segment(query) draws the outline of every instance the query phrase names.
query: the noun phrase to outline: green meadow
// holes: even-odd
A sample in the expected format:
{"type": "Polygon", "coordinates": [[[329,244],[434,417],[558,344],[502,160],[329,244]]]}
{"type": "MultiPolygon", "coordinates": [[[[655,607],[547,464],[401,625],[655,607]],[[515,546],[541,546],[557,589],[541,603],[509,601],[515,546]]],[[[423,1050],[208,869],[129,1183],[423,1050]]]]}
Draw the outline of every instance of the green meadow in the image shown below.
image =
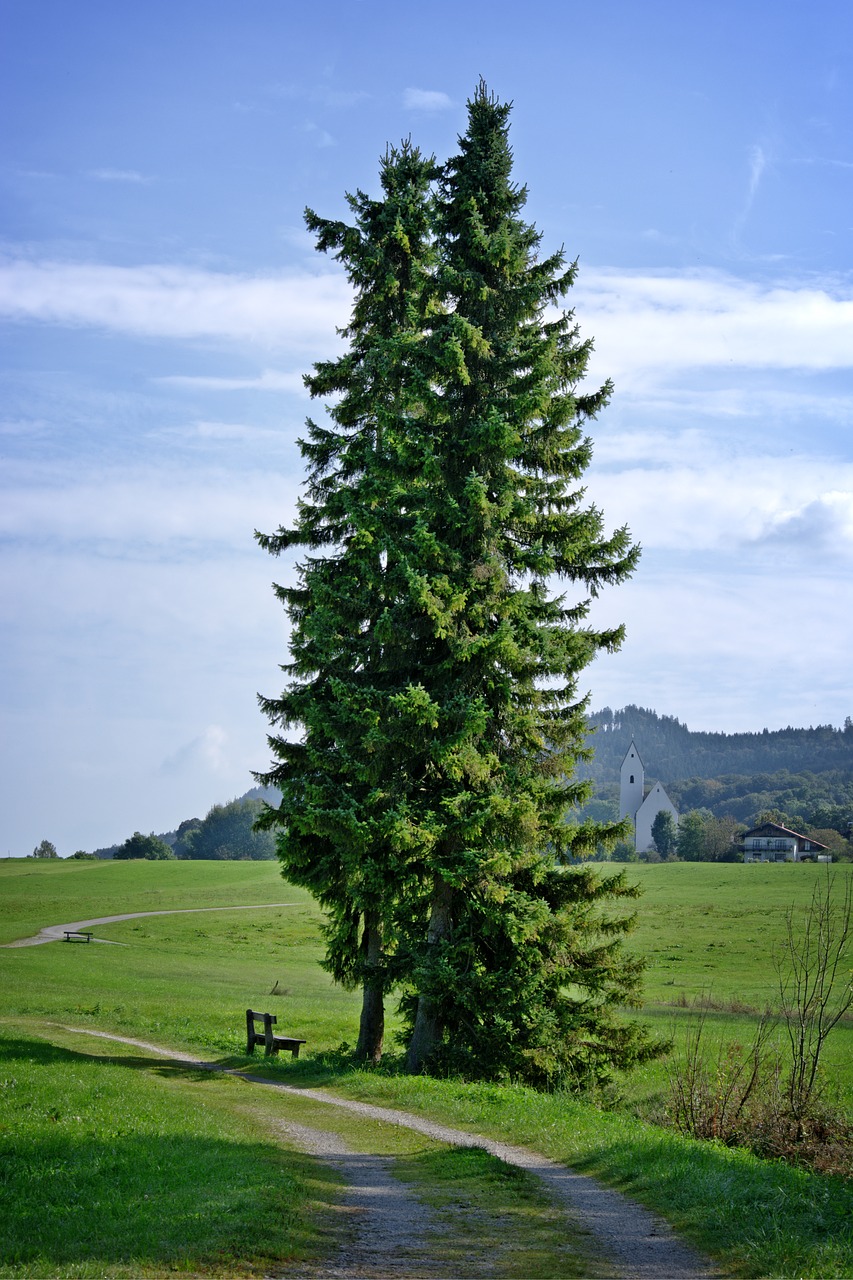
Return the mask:
{"type": "MultiPolygon", "coordinates": [[[[319,911],[307,895],[284,884],[274,863],[41,863],[0,861],[0,940],[29,936],[43,926],[122,912],[193,909],[191,914],[155,916],[98,926],[95,934],[112,945],[58,943],[0,950],[0,1199],[7,1230],[0,1251],[0,1274],[19,1276],[160,1275],[166,1270],[206,1275],[261,1274],[275,1262],[319,1256],[337,1239],[328,1210],[340,1192],[329,1171],[269,1136],[278,1114],[344,1133],[356,1149],[381,1150],[388,1125],[361,1125],[327,1107],[290,1099],[218,1074],[177,1066],[138,1049],[80,1034],[88,1028],[135,1038],[231,1067],[246,1067],[244,1010],[249,1006],[277,1013],[279,1030],[308,1040],[300,1060],[253,1061],[262,1074],[412,1110],[538,1149],[622,1188],[668,1217],[683,1234],[737,1275],[846,1276],[853,1274],[853,1190],[849,1185],[710,1144],[697,1145],[642,1121],[665,1097],[666,1067],[658,1063],[615,1083],[608,1106],[518,1088],[403,1077],[392,1070],[352,1071],[334,1051],[357,1036],[359,996],[334,987],[317,962],[322,952],[319,911]],[[255,910],[208,910],[282,903],[255,910]]],[[[722,1038],[748,1038],[758,1010],[777,997],[773,956],[784,936],[784,911],[805,909],[823,867],[662,864],[627,869],[643,890],[631,947],[647,957],[646,1007],[639,1016],[680,1040],[694,998],[710,1004],[709,1023],[722,1038]]],[[[493,1229],[515,1203],[513,1254],[492,1263],[494,1275],[591,1275],[596,1265],[574,1241],[574,1268],[549,1236],[547,1213],[533,1187],[522,1187],[496,1168],[397,1133],[400,1171],[431,1204],[450,1208],[463,1192],[493,1229]]],[[[853,1112],[853,1028],[847,1023],[830,1038],[827,1059],[829,1077],[853,1112]]]]}
{"type": "MultiPolygon", "coordinates": [[[[793,906],[796,919],[802,919],[817,884],[832,879],[834,901],[840,904],[846,880],[853,875],[853,865],[747,864],[662,863],[631,866],[628,874],[643,890],[637,906],[638,923],[628,946],[647,960],[643,1019],[661,1034],[674,1036],[677,1048],[683,1041],[686,1026],[696,1018],[691,1006],[698,1002],[706,1007],[707,1042],[750,1043],[762,1009],[780,1006],[779,983],[775,960],[783,951],[786,912],[793,906]]],[[[853,1116],[853,1018],[847,1017],[827,1040],[824,1059],[828,1089],[848,1115],[853,1116]]],[[[666,1063],[655,1063],[621,1082],[628,1096],[650,1101],[666,1087],[666,1063]]]]}

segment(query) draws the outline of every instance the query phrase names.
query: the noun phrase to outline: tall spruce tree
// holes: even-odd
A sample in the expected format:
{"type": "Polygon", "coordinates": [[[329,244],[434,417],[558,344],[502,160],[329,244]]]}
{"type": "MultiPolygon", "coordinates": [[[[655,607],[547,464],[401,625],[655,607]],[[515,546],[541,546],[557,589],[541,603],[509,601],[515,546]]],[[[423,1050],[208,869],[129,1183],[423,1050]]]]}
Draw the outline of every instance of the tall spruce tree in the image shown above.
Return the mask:
{"type": "Polygon", "coordinates": [[[495,101],[482,82],[469,106],[469,124],[458,153],[442,174],[437,212],[438,308],[432,334],[437,366],[445,371],[434,439],[438,475],[430,523],[444,551],[440,575],[424,578],[423,597],[430,602],[438,648],[424,681],[439,729],[422,820],[432,836],[423,872],[432,887],[429,919],[423,939],[409,938],[414,978],[408,1065],[414,1071],[439,1058],[549,1079],[596,1070],[613,1057],[617,1039],[628,1056],[645,1052],[642,1033],[616,1031],[609,1005],[630,1000],[639,976],[614,945],[627,922],[600,917],[593,903],[629,892],[618,876],[602,887],[589,876],[566,872],[557,865],[614,834],[613,829],[567,825],[567,813],[587,792],[571,775],[586,749],[585,700],[578,692],[578,675],[599,651],[618,648],[623,629],[597,630],[585,625],[591,595],[629,575],[639,555],[624,528],[607,537],[600,511],[584,503],[580,481],[592,454],[583,426],[606,404],[611,387],[579,393],[592,345],[581,340],[571,312],[550,313],[571,288],[576,268],[560,253],[540,258],[540,234],[521,217],[527,191],[513,184],[507,105],[495,101]],[[555,578],[571,585],[574,599],[553,594],[555,578]]]}
{"type": "Polygon", "coordinates": [[[270,738],[278,762],[262,779],[283,789],[282,805],[267,820],[284,828],[278,845],[286,874],[313,890],[329,912],[327,965],[340,980],[365,984],[359,1054],[376,1059],[382,994],[402,983],[410,1071],[434,1065],[546,1083],[597,1076],[656,1051],[639,1027],[617,1021],[613,1009],[636,998],[640,967],[619,950],[629,919],[607,906],[632,894],[619,875],[603,879],[568,864],[619,832],[618,826],[566,821],[589,788],[574,777],[576,762],[589,752],[579,675],[599,651],[618,648],[623,631],[587,625],[590,597],[631,573],[638,555],[625,528],[607,536],[600,511],[585,503],[581,480],[592,452],[584,427],[606,402],[611,388],[579,392],[592,347],[581,340],[571,312],[557,311],[576,274],[561,253],[539,258],[540,234],[521,217],[527,192],[513,184],[507,106],[496,101],[481,83],[469,106],[469,124],[458,154],[440,174],[408,146],[385,157],[382,202],[354,197],[355,227],[308,217],[322,249],[335,249],[357,291],[347,354],[317,367],[308,385],[316,395],[339,394],[330,429],[310,424],[308,493],[295,528],[260,540],[274,554],[296,544],[322,553],[300,565],[298,587],[277,589],[293,620],[290,690],[261,704],[274,723],[304,727],[302,742],[270,738]],[[554,593],[560,579],[571,596],[554,593]]]}
{"type": "Polygon", "coordinates": [[[304,729],[302,741],[291,741],[278,732],[269,741],[277,762],[259,780],[282,790],[280,806],[267,810],[263,823],[279,828],[278,853],[287,878],[310,889],[326,909],[327,967],[339,982],[364,988],[357,1056],[377,1062],[383,1049],[385,989],[395,977],[389,911],[399,893],[412,892],[405,848],[405,776],[394,753],[394,701],[411,689],[419,656],[418,621],[408,606],[407,576],[421,464],[409,423],[421,410],[417,356],[433,291],[431,186],[435,164],[406,143],[386,153],[381,166],[382,200],[373,200],[360,191],[348,199],[355,224],[322,219],[308,210],[305,217],[321,251],[330,252],[343,264],[356,294],[344,356],[318,364],[306,383],[313,397],[337,396],[327,427],[308,420],[309,437],[300,444],[309,469],[306,497],[300,502],[296,527],[256,537],[275,556],[294,546],[314,553],[299,565],[296,587],[275,587],[292,620],[290,686],[280,698],[261,698],[261,706],[276,727],[304,729]]]}

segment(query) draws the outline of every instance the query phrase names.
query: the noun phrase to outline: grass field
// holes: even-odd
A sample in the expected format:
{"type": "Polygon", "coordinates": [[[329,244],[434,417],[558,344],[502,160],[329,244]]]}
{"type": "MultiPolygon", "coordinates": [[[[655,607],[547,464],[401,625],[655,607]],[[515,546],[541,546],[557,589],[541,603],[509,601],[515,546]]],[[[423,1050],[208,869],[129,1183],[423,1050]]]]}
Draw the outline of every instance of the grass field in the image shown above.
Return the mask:
{"type": "Polygon", "coordinates": [[[815,884],[826,880],[828,871],[835,879],[835,899],[840,901],[844,881],[853,874],[853,866],[845,864],[829,867],[807,863],[761,864],[660,863],[630,865],[628,875],[644,891],[638,905],[638,925],[629,946],[647,958],[646,999],[651,1003],[670,1003],[684,995],[688,999],[709,993],[721,1002],[734,1002],[760,1009],[777,994],[773,954],[785,937],[785,911],[792,905],[801,913],[808,906],[815,884]]]}
{"type": "Polygon", "coordinates": [[[82,861],[60,860],[44,863],[28,859],[1,859],[0,864],[0,943],[37,933],[43,925],[111,914],[193,907],[198,908],[284,901],[308,902],[310,897],[303,891],[284,884],[275,862],[225,862],[204,864],[207,874],[199,874],[198,863],[174,860],[157,864],[141,861],[82,861]]]}
{"type": "MultiPolygon", "coordinates": [[[[832,876],[835,902],[840,902],[845,881],[853,875],[853,867],[844,864],[832,867],[812,864],[716,864],[680,863],[630,866],[629,875],[644,890],[638,905],[638,925],[629,942],[630,949],[647,958],[643,1019],[663,1035],[674,1035],[677,1047],[694,1015],[690,1007],[697,1000],[707,1004],[707,1037],[710,1045],[722,1040],[750,1043],[762,1009],[779,1005],[778,979],[774,961],[785,939],[785,913],[792,905],[799,916],[808,908],[815,885],[832,876]]],[[[841,1107],[853,1117],[853,1019],[847,1018],[826,1042],[825,1059],[827,1080],[841,1107]]],[[[648,1101],[664,1092],[667,1064],[658,1062],[642,1069],[622,1082],[627,1096],[648,1101]]]]}
{"type": "Polygon", "coordinates": [[[227,1276],[249,1273],[284,1257],[309,1256],[320,1240],[316,1201],[336,1198],[335,1175],[269,1143],[260,1117],[241,1114],[238,1082],[148,1062],[133,1048],[82,1040],[54,1028],[49,1044],[35,1030],[0,1026],[2,1117],[0,1124],[0,1196],[3,1223],[0,1266],[3,1275],[92,1277],[105,1275],[124,1277],[168,1271],[227,1276]]]}
{"type": "MultiPolygon", "coordinates": [[[[51,944],[0,951],[3,1097],[27,1101],[0,1130],[6,1191],[10,1169],[56,1170],[62,1192],[37,1257],[26,1257],[21,1240],[32,1239],[23,1186],[14,1184],[15,1230],[0,1261],[14,1276],[157,1274],[157,1266],[214,1275],[233,1273],[238,1252],[246,1275],[270,1261],[245,1243],[270,1212],[283,1224],[269,1245],[277,1258],[310,1256],[324,1240],[315,1205],[334,1198],[336,1188],[308,1161],[264,1140],[263,1103],[241,1119],[232,1082],[149,1063],[133,1073],[133,1107],[127,1107],[127,1068],[118,1060],[141,1055],[67,1033],[46,1023],[112,1031],[235,1065],[245,1064],[243,1012],[248,1005],[277,1013],[281,1032],[307,1038],[304,1060],[275,1063],[269,1073],[412,1109],[537,1148],[627,1188],[742,1275],[843,1276],[853,1274],[853,1190],[842,1184],[721,1148],[698,1146],[639,1121],[626,1110],[611,1114],[561,1095],[349,1071],[317,1056],[356,1036],[359,996],[334,987],[316,962],[322,951],[317,909],[306,895],[283,884],[276,863],[0,863],[0,938],[9,941],[47,925],[128,911],[287,903],[257,910],[152,917],[97,927],[96,934],[120,946],[51,944]],[[163,1194],[184,1206],[151,1235],[155,1214],[134,1218],[135,1255],[128,1260],[108,1225],[121,1219],[119,1203],[102,1196],[100,1235],[82,1234],[78,1210],[124,1165],[142,1170],[151,1195],[163,1194]],[[231,1226],[222,1234],[189,1231],[183,1255],[174,1221],[206,1222],[199,1204],[228,1202],[232,1189],[237,1201],[216,1219],[231,1226]],[[174,1166],[149,1164],[145,1151],[175,1153],[174,1166]],[[227,1170],[223,1186],[206,1185],[213,1166],[227,1170]],[[192,1187],[170,1191],[181,1170],[192,1187]]],[[[727,1012],[725,1006],[759,1008],[775,995],[772,950],[781,938],[787,905],[806,906],[821,867],[663,864],[628,868],[644,890],[631,947],[649,956],[646,1018],[664,1031],[684,1024],[684,1003],[704,994],[724,1007],[710,1016],[720,1033],[746,1038],[755,1019],[747,1012],[727,1012]]],[[[448,1197],[467,1177],[471,1194],[494,1209],[513,1189],[419,1146],[404,1154],[428,1197],[448,1197]]],[[[853,1100],[851,1027],[845,1025],[830,1040],[829,1066],[850,1104],[853,1100]]],[[[658,1064],[618,1083],[635,1110],[663,1093],[665,1070],[658,1064]]],[[[128,1198],[138,1198],[139,1188],[127,1172],[120,1181],[128,1198]]],[[[545,1257],[532,1235],[529,1257],[545,1257]]]]}

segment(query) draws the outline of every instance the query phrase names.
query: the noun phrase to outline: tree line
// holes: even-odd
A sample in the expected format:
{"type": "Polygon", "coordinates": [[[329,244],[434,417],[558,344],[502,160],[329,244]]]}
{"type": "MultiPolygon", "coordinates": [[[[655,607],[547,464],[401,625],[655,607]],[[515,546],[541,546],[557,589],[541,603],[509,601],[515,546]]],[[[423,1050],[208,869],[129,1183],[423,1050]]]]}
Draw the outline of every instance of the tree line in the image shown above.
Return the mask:
{"type": "MultiPolygon", "coordinates": [[[[123,842],[99,848],[91,852],[80,850],[70,856],[75,859],[132,859],[167,860],[171,858],[197,860],[274,860],[276,856],[274,833],[256,826],[267,801],[276,802],[279,794],[275,790],[256,786],[240,797],[223,804],[214,804],[203,819],[191,818],[182,821],[177,829],[157,834],[135,832],[123,842]]],[[[50,841],[43,841],[32,857],[58,856],[50,841]],[[45,848],[53,849],[54,853],[44,852],[45,848]]]]}
{"type": "Polygon", "coordinates": [[[583,774],[602,786],[617,779],[620,766],[633,736],[648,773],[662,780],[667,789],[677,780],[691,778],[717,778],[723,775],[749,776],[787,771],[794,773],[853,772],[853,721],[849,715],[840,729],[830,725],[728,734],[692,731],[675,717],[658,715],[655,711],[630,704],[617,712],[607,706],[588,715],[593,758],[583,766],[583,774]]]}

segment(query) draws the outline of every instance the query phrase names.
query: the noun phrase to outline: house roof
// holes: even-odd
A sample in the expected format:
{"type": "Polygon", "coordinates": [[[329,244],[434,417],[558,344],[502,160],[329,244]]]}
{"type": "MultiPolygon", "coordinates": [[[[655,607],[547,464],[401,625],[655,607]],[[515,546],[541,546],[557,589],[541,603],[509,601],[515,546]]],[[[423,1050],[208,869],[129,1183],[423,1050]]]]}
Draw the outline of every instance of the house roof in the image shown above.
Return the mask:
{"type": "Polygon", "coordinates": [[[776,823],[768,821],[743,833],[742,839],[752,836],[771,835],[776,834],[782,836],[792,837],[800,841],[807,841],[816,848],[823,849],[829,848],[814,838],[792,830],[776,823]]]}

